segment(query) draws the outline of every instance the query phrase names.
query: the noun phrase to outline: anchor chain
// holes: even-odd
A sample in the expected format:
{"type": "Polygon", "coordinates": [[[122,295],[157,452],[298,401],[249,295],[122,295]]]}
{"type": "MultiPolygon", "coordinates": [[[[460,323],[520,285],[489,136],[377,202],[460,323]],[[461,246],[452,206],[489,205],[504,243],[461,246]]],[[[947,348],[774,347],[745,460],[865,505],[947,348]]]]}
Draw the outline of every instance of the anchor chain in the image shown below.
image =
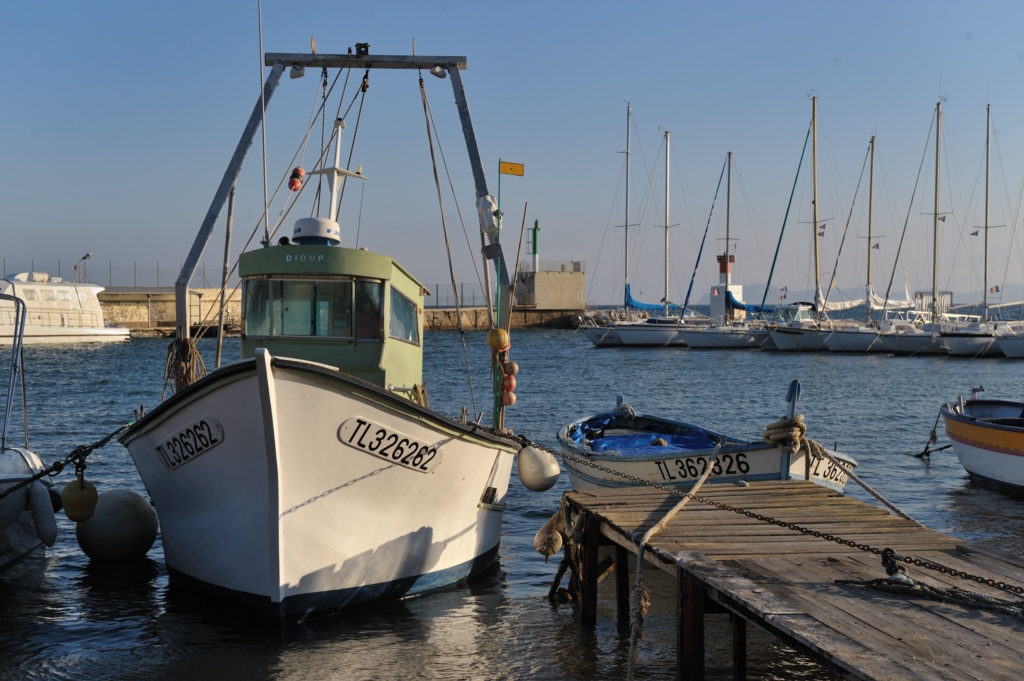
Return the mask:
{"type": "Polygon", "coordinates": [[[128,428],[132,424],[125,424],[106,436],[89,445],[78,445],[64,459],[55,462],[43,470],[29,477],[14,484],[0,492],[0,499],[4,498],[21,488],[29,485],[42,478],[62,472],[66,466],[74,461],[76,472],[85,471],[85,458],[96,449],[102,448],[111,440],[128,428]]]}
{"type": "Polygon", "coordinates": [[[515,440],[524,446],[532,446],[558,456],[565,460],[580,464],[643,486],[651,487],[681,497],[687,497],[694,501],[739,514],[761,522],[792,530],[800,533],[829,541],[882,557],[883,565],[890,576],[905,572],[905,567],[901,563],[931,570],[947,575],[974,582],[1012,593],[1024,595],[1024,588],[950,568],[925,559],[898,554],[891,548],[881,549],[861,543],[747,510],[728,505],[721,502],[615,470],[589,460],[564,451],[557,451],[531,441],[522,435],[516,435],[515,440]]]}

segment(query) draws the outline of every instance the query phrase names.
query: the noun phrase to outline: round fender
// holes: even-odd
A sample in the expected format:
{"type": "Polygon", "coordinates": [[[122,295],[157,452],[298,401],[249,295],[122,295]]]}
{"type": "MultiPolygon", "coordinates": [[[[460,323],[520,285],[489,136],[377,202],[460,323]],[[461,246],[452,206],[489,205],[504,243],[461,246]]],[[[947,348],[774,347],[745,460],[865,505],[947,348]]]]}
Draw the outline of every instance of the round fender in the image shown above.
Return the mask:
{"type": "Polygon", "coordinates": [[[57,535],[57,524],[50,496],[46,486],[37,480],[29,486],[29,504],[37,535],[47,547],[53,546],[57,535]]]}

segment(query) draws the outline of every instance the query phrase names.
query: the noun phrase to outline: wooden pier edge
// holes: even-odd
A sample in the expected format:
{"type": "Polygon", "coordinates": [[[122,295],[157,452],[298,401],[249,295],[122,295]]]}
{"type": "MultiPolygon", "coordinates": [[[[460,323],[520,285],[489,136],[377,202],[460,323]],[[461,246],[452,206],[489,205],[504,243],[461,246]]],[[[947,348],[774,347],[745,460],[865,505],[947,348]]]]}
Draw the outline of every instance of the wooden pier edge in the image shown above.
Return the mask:
{"type": "MultiPolygon", "coordinates": [[[[644,561],[670,575],[677,586],[677,677],[696,680],[704,678],[704,615],[727,612],[733,625],[732,678],[746,678],[746,622],[751,622],[843,678],[886,680],[898,678],[944,681],[985,680],[1019,681],[1024,664],[1024,649],[1016,643],[1024,627],[1015,615],[957,602],[864,587],[886,574],[879,556],[882,548],[943,567],[939,572],[924,569],[919,561],[906,559],[910,581],[930,588],[1007,599],[1005,585],[1019,594],[1024,587],[1024,563],[1019,557],[972,545],[891,514],[886,510],[803,481],[752,483],[740,489],[724,486],[704,487],[701,496],[710,496],[714,504],[692,503],[682,510],[645,546],[644,561]],[[764,525],[763,518],[774,518],[773,525],[764,525]],[[964,584],[963,575],[979,581],[964,584]],[[738,517],[732,511],[751,509],[738,517]]],[[[624,488],[593,492],[569,491],[563,495],[573,514],[583,513],[580,550],[581,620],[586,627],[596,625],[600,545],[613,546],[617,619],[628,631],[631,589],[627,555],[639,553],[638,539],[679,501],[673,495],[656,489],[624,488]]],[[[1024,605],[1024,597],[1010,600],[1024,605]]]]}

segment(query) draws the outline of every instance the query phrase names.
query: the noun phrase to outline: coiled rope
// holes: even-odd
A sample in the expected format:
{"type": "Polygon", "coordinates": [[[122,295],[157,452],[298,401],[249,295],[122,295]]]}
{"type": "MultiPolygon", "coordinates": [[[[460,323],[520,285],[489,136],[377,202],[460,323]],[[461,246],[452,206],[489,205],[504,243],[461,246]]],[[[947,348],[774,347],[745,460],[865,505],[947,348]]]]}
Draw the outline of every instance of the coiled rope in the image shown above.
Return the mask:
{"type": "Polygon", "coordinates": [[[172,393],[176,393],[194,383],[200,378],[206,375],[205,365],[193,338],[179,338],[174,339],[169,345],[164,374],[165,381],[161,399],[165,397],[169,385],[173,385],[172,393]]]}
{"type": "Polygon", "coordinates": [[[638,641],[643,639],[642,627],[650,604],[649,596],[643,578],[645,561],[644,556],[648,542],[663,529],[674,516],[689,502],[710,476],[722,447],[721,441],[715,448],[710,456],[705,471],[690,490],[690,495],[684,497],[641,537],[639,544],[635,582],[630,601],[630,622],[631,632],[629,665],[627,678],[631,680],[635,678],[638,641]]]}
{"type": "Polygon", "coordinates": [[[807,461],[814,457],[825,458],[841,469],[849,478],[853,480],[878,501],[895,514],[923,527],[921,523],[891,503],[856,475],[851,468],[835,457],[820,443],[805,437],[807,428],[803,414],[797,414],[792,418],[783,418],[766,426],[762,438],[767,442],[781,446],[788,447],[791,455],[803,450],[807,461]]]}

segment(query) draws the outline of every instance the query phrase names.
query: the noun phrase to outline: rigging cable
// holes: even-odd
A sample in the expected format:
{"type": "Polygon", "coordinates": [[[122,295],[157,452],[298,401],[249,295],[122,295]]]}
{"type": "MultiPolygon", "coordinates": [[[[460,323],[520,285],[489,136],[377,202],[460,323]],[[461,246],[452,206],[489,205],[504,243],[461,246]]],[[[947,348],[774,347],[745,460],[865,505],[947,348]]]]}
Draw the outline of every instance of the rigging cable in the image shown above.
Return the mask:
{"type": "Polygon", "coordinates": [[[698,252],[695,265],[682,309],[684,310],[688,307],[698,267],[700,261],[713,214],[715,206],[725,172],[728,160],[728,156],[725,162],[724,162],[716,188],[705,229],[698,252]]]}
{"type": "Polygon", "coordinates": [[[467,348],[465,337],[465,330],[462,323],[461,312],[452,259],[450,243],[445,216],[431,127],[431,119],[429,105],[421,73],[419,79],[419,86],[424,112],[428,144],[430,149],[432,167],[437,195],[451,282],[456,309],[456,318],[462,344],[472,407],[474,415],[477,411],[467,348]]]}

